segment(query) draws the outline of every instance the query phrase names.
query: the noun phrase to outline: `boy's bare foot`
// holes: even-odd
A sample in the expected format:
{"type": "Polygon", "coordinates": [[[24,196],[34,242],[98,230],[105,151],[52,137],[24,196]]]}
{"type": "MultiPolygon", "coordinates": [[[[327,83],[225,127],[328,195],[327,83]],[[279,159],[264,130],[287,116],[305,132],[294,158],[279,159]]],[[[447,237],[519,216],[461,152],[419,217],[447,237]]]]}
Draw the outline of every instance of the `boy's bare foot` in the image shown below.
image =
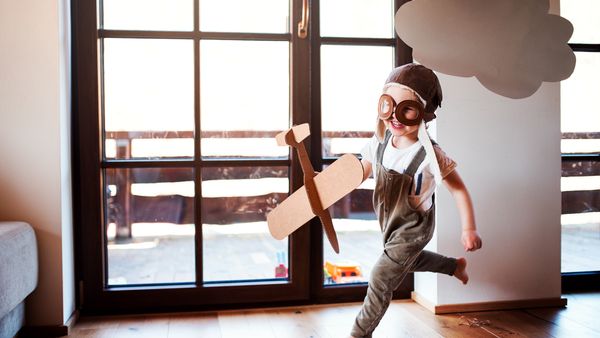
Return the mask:
{"type": "Polygon", "coordinates": [[[468,275],[466,271],[467,262],[465,258],[461,257],[456,260],[457,265],[453,275],[458,279],[464,284],[468,284],[467,283],[469,279],[468,275]]]}

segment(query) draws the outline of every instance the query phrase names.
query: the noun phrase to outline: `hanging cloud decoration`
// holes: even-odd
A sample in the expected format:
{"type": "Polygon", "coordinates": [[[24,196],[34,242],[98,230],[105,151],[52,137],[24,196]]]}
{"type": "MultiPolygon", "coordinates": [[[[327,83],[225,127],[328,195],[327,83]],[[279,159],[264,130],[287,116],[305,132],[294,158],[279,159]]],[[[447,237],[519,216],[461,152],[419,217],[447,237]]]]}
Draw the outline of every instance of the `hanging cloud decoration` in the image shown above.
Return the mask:
{"type": "Polygon", "coordinates": [[[466,77],[475,76],[484,87],[498,94],[511,98],[525,98],[535,93],[543,82],[556,82],[568,78],[575,68],[575,55],[567,43],[573,32],[573,27],[569,21],[557,15],[549,14],[548,0],[413,0],[400,7],[395,16],[395,29],[401,39],[412,48],[415,60],[437,71],[451,75],[466,77]]]}

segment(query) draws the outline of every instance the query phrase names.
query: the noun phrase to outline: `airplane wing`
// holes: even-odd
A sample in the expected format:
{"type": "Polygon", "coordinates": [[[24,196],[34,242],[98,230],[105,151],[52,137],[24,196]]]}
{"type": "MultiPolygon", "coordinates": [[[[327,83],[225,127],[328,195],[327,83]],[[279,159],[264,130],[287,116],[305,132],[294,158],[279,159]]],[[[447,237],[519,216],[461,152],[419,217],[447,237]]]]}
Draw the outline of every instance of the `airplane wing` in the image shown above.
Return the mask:
{"type": "MultiPolygon", "coordinates": [[[[323,209],[325,210],[357,187],[362,183],[363,173],[363,169],[359,159],[350,154],[345,154],[320,173],[314,179],[315,183],[323,209]]],[[[280,240],[286,237],[315,216],[311,208],[306,191],[305,187],[303,186],[282,202],[273,210],[267,216],[267,220],[269,229],[273,237],[280,240]]]]}

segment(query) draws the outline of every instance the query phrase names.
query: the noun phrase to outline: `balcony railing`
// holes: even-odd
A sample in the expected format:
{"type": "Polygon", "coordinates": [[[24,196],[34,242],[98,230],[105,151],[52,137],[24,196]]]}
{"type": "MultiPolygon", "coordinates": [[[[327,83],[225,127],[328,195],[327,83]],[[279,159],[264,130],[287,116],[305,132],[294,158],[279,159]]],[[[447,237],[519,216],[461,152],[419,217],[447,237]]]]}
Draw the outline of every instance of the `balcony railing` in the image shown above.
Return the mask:
{"type": "MultiPolygon", "coordinates": [[[[164,183],[180,183],[192,185],[186,191],[194,191],[190,175],[179,168],[145,168],[118,169],[113,175],[106,175],[107,200],[107,224],[114,223],[116,227],[116,239],[131,238],[132,223],[153,222],[158,221],[177,224],[194,224],[194,194],[180,192],[176,193],[156,193],[151,196],[145,196],[134,193],[134,186],[164,183]]],[[[266,194],[254,195],[250,193],[239,196],[202,196],[202,222],[209,224],[226,224],[265,221],[267,213],[288,195],[288,172],[267,167],[240,167],[235,170],[215,170],[203,172],[201,180],[223,184],[221,189],[213,187],[216,191],[225,191],[226,180],[247,180],[253,177],[280,179],[276,181],[279,186],[271,190],[277,191],[266,194]],[[259,210],[263,212],[253,212],[259,210]]],[[[132,156],[133,141],[143,139],[159,140],[164,139],[195,139],[192,131],[130,131],[128,132],[106,132],[106,139],[116,146],[115,157],[120,160],[139,159],[132,156]]],[[[331,212],[334,217],[347,218],[350,214],[357,213],[364,214],[372,211],[370,191],[359,189],[332,207],[331,212]]],[[[202,133],[202,138],[273,139],[279,131],[220,131],[202,133]]],[[[327,140],[358,138],[366,139],[372,136],[372,132],[325,132],[322,137],[327,140]]],[[[333,156],[339,155],[328,146],[326,155],[333,156]]]]}

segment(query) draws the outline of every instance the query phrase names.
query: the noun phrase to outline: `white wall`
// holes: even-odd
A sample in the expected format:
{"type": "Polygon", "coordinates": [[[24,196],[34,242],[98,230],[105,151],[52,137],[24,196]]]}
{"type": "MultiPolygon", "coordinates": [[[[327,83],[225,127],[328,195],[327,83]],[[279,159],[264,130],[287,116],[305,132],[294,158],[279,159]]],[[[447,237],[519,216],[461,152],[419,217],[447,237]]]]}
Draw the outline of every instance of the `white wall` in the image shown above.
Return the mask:
{"type": "MultiPolygon", "coordinates": [[[[438,198],[437,231],[430,249],[451,256],[464,256],[468,259],[469,284],[465,287],[453,277],[428,273],[418,273],[415,280],[415,291],[435,305],[548,298],[560,298],[560,277],[561,196],[560,187],[560,87],[558,83],[546,83],[531,97],[519,100],[503,98],[486,90],[473,78],[460,78],[439,74],[444,94],[444,101],[438,115],[437,139],[450,156],[458,162],[458,169],[473,198],[478,229],[484,243],[482,250],[465,254],[460,241],[461,228],[457,211],[452,198],[445,188],[439,188],[438,198]]],[[[551,7],[556,11],[559,0],[551,0],[551,7]]]]}
{"type": "Polygon", "coordinates": [[[74,311],[74,286],[70,151],[70,117],[69,4],[67,0],[23,1],[0,0],[0,156],[0,220],[22,220],[28,222],[34,227],[38,242],[40,272],[38,286],[26,303],[27,325],[63,325],[74,311]]]}

